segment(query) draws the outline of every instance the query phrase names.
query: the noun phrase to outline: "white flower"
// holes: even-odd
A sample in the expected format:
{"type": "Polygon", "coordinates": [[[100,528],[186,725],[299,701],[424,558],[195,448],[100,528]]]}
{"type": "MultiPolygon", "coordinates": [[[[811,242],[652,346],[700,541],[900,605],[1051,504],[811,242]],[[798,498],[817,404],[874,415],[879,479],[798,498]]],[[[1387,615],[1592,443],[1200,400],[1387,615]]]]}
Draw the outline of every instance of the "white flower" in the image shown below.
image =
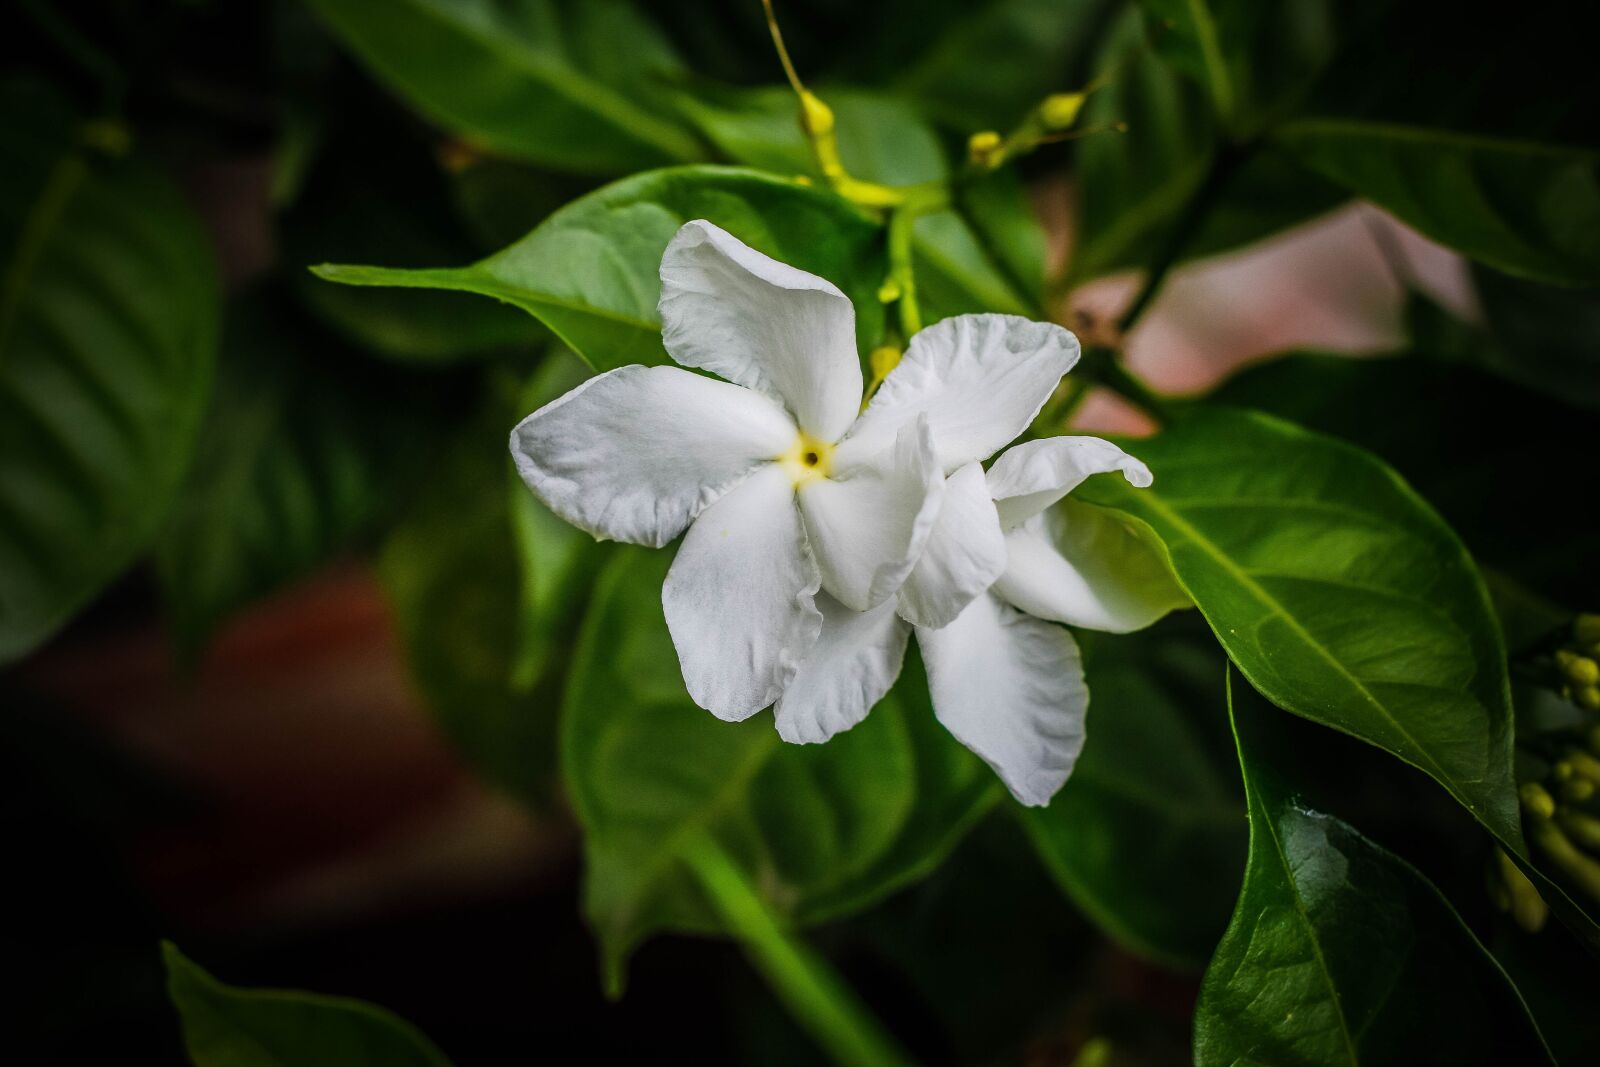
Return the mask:
{"type": "Polygon", "coordinates": [[[824,620],[819,640],[776,707],[779,730],[788,741],[820,742],[860,721],[897,678],[913,623],[926,667],[935,714],[955,737],[991,765],[1019,802],[1045,805],[1070,775],[1082,746],[1088,699],[1079,653],[1070,632],[1055,623],[1119,633],[1140,629],[1188,601],[1158,556],[1125,523],[1103,510],[1065,497],[1092,474],[1121,470],[1131,484],[1144,488],[1153,480],[1147,466],[1108,442],[1090,437],[1065,437],[1024,443],[1005,452],[986,474],[976,462],[963,466],[948,478],[940,515],[899,601],[860,613],[820,596],[824,620]],[[937,602],[917,603],[916,592],[926,586],[944,595],[937,602]]]}
{"type": "MultiPolygon", "coordinates": [[[[931,568],[911,574],[939,513],[946,473],[995,453],[1025,428],[1078,355],[1077,341],[1062,328],[1010,316],[980,315],[948,319],[918,334],[859,419],[863,388],[851,303],[831,282],[767,258],[704,220],[680,228],[662,258],[660,308],[665,348],[681,366],[717,373],[726,382],[674,367],[627,366],[598,376],[521,421],[510,438],[522,479],[555,513],[598,537],[661,547],[688,529],[663,587],[664,610],[689,693],[697,703],[727,721],[748,718],[784,693],[823,630],[825,613],[869,611],[894,600],[909,575],[908,602],[937,611],[971,597],[931,568]]],[[[853,683],[863,692],[874,683],[865,676],[853,683]]]]}

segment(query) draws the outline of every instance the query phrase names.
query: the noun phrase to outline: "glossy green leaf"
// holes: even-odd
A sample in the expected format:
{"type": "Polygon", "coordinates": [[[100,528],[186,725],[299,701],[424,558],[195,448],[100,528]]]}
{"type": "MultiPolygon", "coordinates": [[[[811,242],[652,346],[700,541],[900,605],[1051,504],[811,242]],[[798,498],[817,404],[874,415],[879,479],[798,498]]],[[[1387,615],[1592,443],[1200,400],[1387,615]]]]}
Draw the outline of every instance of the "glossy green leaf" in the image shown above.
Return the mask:
{"type": "Polygon", "coordinates": [[[1455,1064],[1551,1063],[1550,1055],[1518,991],[1435,887],[1415,869],[1332,815],[1307,807],[1278,775],[1274,755],[1254,720],[1272,714],[1240,703],[1233,716],[1249,809],[1250,853],[1237,909],[1204,979],[1195,1017],[1195,1062],[1201,1067],[1244,1063],[1322,1065],[1446,1063],[1455,1064]]]}
{"type": "Polygon", "coordinates": [[[194,1067],[352,1067],[361,1063],[389,1067],[450,1067],[450,1060],[417,1029],[385,1009],[357,999],[286,990],[248,989],[225,985],[184,956],[173,944],[163,943],[168,993],[182,1024],[185,1047],[194,1067]]]}
{"type": "Polygon", "coordinates": [[[857,336],[863,350],[878,342],[884,313],[875,293],[886,272],[880,229],[833,194],[745,169],[703,166],[647,172],[610,185],[559,210],[519,242],[469,267],[421,270],[328,265],[316,269],[323,279],[354,285],[458,290],[494,297],[532,313],[596,369],[665,361],[657,312],[660,258],[668,242],[684,222],[703,217],[770,256],[833,281],[851,298],[856,309],[857,336]]]}
{"type": "Polygon", "coordinates": [[[1312,118],[1294,121],[1277,130],[1274,139],[1304,165],[1390,211],[1426,235],[1474,259],[1510,273],[1558,283],[1600,283],[1600,153],[1587,148],[1364,119],[1312,118]]]}
{"type": "Polygon", "coordinates": [[[1175,573],[1244,675],[1271,700],[1288,710],[1371,742],[1429,773],[1503,840],[1521,842],[1511,770],[1511,721],[1504,649],[1481,579],[1464,548],[1443,521],[1381,461],[1354,447],[1264,415],[1219,408],[1197,411],[1156,437],[1130,446],[1155,474],[1154,487],[1134,491],[1100,478],[1083,490],[1085,498],[1120,508],[1149,524],[1166,546],[1175,573]]]}
{"type": "MultiPolygon", "coordinates": [[[[925,320],[930,322],[952,314],[991,311],[1026,315],[1037,313],[1037,287],[1021,287],[1008,276],[999,241],[1007,243],[1009,256],[1028,256],[1026,224],[1033,218],[1025,203],[1017,210],[1022,194],[1013,177],[1009,187],[997,176],[986,199],[976,201],[992,221],[1006,208],[999,198],[1011,193],[1010,215],[994,223],[1003,237],[986,246],[985,231],[973,225],[968,213],[950,209],[929,213],[916,220],[913,241],[914,263],[925,320]]],[[[840,155],[850,174],[861,179],[896,186],[947,179],[950,165],[935,133],[910,102],[876,93],[841,88],[822,90],[822,95],[835,113],[840,155]]],[[[786,87],[751,90],[704,90],[680,95],[680,107],[707,139],[735,161],[781,173],[802,175],[819,184],[824,180],[797,122],[795,97],[786,87]]]]}
{"type": "MultiPolygon", "coordinates": [[[[1477,560],[1577,610],[1600,601],[1600,575],[1585,563],[1600,556],[1600,530],[1584,509],[1571,506],[1573,500],[1600,499],[1600,468],[1574,460],[1592,447],[1592,414],[1470,368],[1420,352],[1404,357],[1365,359],[1299,354],[1254,366],[1224,383],[1211,400],[1265,411],[1363,446],[1391,464],[1456,529],[1477,560]]],[[[1474,346],[1476,350],[1492,347],[1485,339],[1474,346]]]]}
{"type": "Polygon", "coordinates": [[[527,492],[511,468],[505,437],[516,419],[582,381],[585,368],[572,356],[554,350],[516,402],[492,403],[418,476],[421,489],[381,548],[379,570],[407,651],[408,663],[442,730],[484,780],[531,804],[548,800],[554,771],[556,718],[560,679],[550,669],[566,659],[574,616],[601,553],[589,536],[555,518],[527,492]]]}
{"type": "Polygon", "coordinates": [[[1087,740],[1073,775],[1047,808],[1023,809],[1020,815],[1041,858],[1060,886],[1092,920],[1125,947],[1161,962],[1198,970],[1208,961],[1231,911],[1245,854],[1244,806],[1231,765],[1225,706],[1219,695],[1225,660],[1202,628],[1197,636],[1184,619],[1138,635],[1097,640],[1089,648],[1086,667],[1091,695],[1087,740]]]}
{"type": "Polygon", "coordinates": [[[855,910],[930,870],[996,796],[991,774],[938,727],[928,706],[919,663],[909,659],[901,683],[861,725],[823,745],[786,745],[779,739],[767,714],[736,725],[718,720],[689,701],[662,614],[660,589],[672,553],[622,549],[599,581],[574,659],[562,720],[562,760],[565,780],[586,839],[585,909],[600,938],[610,988],[620,990],[623,961],[633,946],[656,930],[715,931],[723,927],[696,887],[681,851],[702,834],[709,834],[759,891],[767,907],[782,920],[804,924],[855,910]]]}
{"type": "Polygon", "coordinates": [[[26,654],[127,566],[153,539],[188,466],[212,380],[218,317],[217,281],[209,241],[173,186],[139,159],[106,159],[75,146],[70,118],[39,94],[9,85],[0,94],[7,137],[0,149],[0,246],[5,252],[0,282],[0,664],[26,654]]]}
{"type": "MultiPolygon", "coordinates": [[[[1108,37],[1096,65],[1108,82],[1088,99],[1081,122],[1084,127],[1124,125],[1122,132],[1099,132],[1075,144],[1079,196],[1069,276],[1074,282],[1148,264],[1162,247],[1187,204],[1205,180],[1219,140],[1218,126],[1198,88],[1149,52],[1136,12],[1130,10],[1108,37]]],[[[1348,196],[1337,187],[1300,167],[1278,150],[1268,148],[1252,152],[1230,175],[1217,200],[1182,253],[1185,259],[1217,253],[1261,238],[1329,210],[1348,196]]]]}
{"type": "Polygon", "coordinates": [[[311,6],[379,79],[441,125],[501,155],[558,169],[588,173],[617,173],[697,159],[702,153],[695,139],[648,104],[661,94],[655,80],[677,69],[678,61],[660,32],[627,0],[517,0],[502,4],[474,0],[311,0],[311,6]]]}
{"type": "Polygon", "coordinates": [[[967,133],[981,129],[1010,129],[1047,93],[1074,90],[1080,86],[1080,69],[1104,18],[1115,5],[1107,0],[999,0],[966,5],[960,18],[953,20],[920,60],[901,71],[893,82],[894,89],[946,124],[967,133]]]}
{"type": "Polygon", "coordinates": [[[1017,294],[1036,305],[1040,304],[1046,272],[1047,238],[1041,222],[1030,201],[1027,188],[1014,167],[1007,167],[970,178],[956,189],[957,210],[1017,294]]]}
{"type": "Polygon", "coordinates": [[[236,302],[227,314],[216,394],[201,432],[196,462],[156,548],[159,575],[180,648],[192,655],[227,613],[309,571],[346,546],[375,512],[399,474],[417,458],[421,439],[413,398],[382,368],[340,361],[338,348],[290,303],[258,296],[236,302]]]}

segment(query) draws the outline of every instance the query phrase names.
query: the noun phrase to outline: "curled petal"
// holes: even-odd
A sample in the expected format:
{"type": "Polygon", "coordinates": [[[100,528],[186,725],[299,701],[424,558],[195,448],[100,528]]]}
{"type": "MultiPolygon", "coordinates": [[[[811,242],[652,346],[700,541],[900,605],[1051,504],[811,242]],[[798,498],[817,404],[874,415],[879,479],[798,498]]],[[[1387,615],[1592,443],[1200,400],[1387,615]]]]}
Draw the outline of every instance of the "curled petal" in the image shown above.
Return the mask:
{"type": "Polygon", "coordinates": [[[1156,550],[1146,543],[1137,530],[1109,510],[1068,499],[1006,533],[1007,566],[994,586],[994,593],[1031,615],[1078,627],[1124,634],[1149,626],[1170,611],[1190,603],[1156,550]]]}
{"type": "Polygon", "coordinates": [[[903,429],[891,447],[850,468],[837,470],[835,477],[811,479],[799,488],[799,499],[809,539],[821,571],[823,587],[850,610],[865,611],[893,596],[914,566],[934,525],[944,485],[926,418],[917,420],[903,429]]]}
{"type": "Polygon", "coordinates": [[[600,538],[660,547],[676,537],[698,513],[756,466],[781,454],[796,438],[793,423],[777,404],[757,393],[676,368],[628,366],[595,377],[525,418],[512,430],[510,443],[517,470],[529,488],[562,518],[600,538]]]}
{"type": "Polygon", "coordinates": [[[898,594],[901,615],[915,625],[936,629],[951,623],[976,596],[987,590],[1006,568],[1006,547],[995,507],[989,496],[982,467],[976,461],[959,469],[946,480],[940,512],[920,557],[898,594]]]}
{"type": "Polygon", "coordinates": [[[819,743],[858,724],[891,687],[900,674],[911,627],[897,616],[892,599],[867,612],[853,612],[823,592],[815,600],[824,617],[820,636],[775,706],[775,722],[781,738],[792,743],[819,743]]]}
{"type": "Polygon", "coordinates": [[[1092,437],[1057,437],[1023,443],[1010,448],[995,461],[987,475],[990,494],[996,502],[1002,527],[1009,530],[1043,511],[1068,494],[1091,475],[1121,470],[1130,484],[1142,488],[1152,484],[1152,475],[1145,464],[1108,441],[1092,437]]]}
{"type": "Polygon", "coordinates": [[[987,593],[976,598],[955,621],[941,630],[916,630],[926,667],[935,714],[953,735],[992,767],[1019,802],[1031,806],[1045,806],[1070,775],[1082,748],[1089,696],[1076,643],[1066,629],[1025,615],[987,593]]]}
{"type": "Polygon", "coordinates": [[[904,424],[924,413],[930,420],[943,468],[947,473],[970,462],[985,460],[1024,431],[1079,355],[1079,341],[1063,327],[1010,315],[976,314],[947,318],[915,334],[899,364],[891,371],[840,448],[841,456],[872,453],[884,447],[904,424]]]}
{"type": "Polygon", "coordinates": [[[760,469],[705,510],[690,528],[668,573],[662,592],[665,616],[689,693],[696,703],[724,720],[739,721],[773,703],[793,678],[817,638],[823,618],[813,602],[820,582],[794,502],[791,481],[781,466],[760,469]]]}
{"type": "Polygon", "coordinates": [[[854,310],[848,298],[829,281],[769,258],[705,220],[686,222],[666,248],[660,268],[662,291],[659,307],[666,350],[680,365],[708,370],[732,382],[760,391],[786,405],[806,432],[828,443],[836,442],[851,424],[859,408],[863,386],[854,333],[854,310]]]}

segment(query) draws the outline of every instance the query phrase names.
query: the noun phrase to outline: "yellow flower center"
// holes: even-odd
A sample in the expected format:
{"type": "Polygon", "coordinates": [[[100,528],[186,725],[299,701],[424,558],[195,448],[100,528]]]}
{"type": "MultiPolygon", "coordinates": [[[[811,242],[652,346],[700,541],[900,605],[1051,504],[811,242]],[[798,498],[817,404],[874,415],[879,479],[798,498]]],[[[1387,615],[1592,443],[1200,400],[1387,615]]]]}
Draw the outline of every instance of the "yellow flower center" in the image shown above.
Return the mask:
{"type": "Polygon", "coordinates": [[[800,431],[790,449],[776,458],[788,471],[796,488],[818,478],[828,477],[831,472],[834,446],[800,431]]]}

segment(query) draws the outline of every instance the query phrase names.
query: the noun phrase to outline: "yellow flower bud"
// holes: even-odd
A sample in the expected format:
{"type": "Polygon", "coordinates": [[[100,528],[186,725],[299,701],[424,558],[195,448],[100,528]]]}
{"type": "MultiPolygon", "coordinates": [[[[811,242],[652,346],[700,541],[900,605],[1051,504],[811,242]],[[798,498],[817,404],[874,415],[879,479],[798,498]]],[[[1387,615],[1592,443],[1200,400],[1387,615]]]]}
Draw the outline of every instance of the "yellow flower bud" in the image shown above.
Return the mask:
{"type": "Polygon", "coordinates": [[[1583,644],[1600,643],[1600,614],[1580,614],[1573,623],[1573,633],[1576,643],[1583,644]]]}
{"type": "Polygon", "coordinates": [[[1496,849],[1498,873],[1506,892],[1506,904],[1501,910],[1508,908],[1519,926],[1531,933],[1536,933],[1543,927],[1548,918],[1549,910],[1536,888],[1503,850],[1496,849]]]}
{"type": "Polygon", "coordinates": [[[1585,778],[1575,778],[1562,783],[1561,790],[1563,799],[1573,803],[1583,803],[1595,796],[1596,784],[1585,778]]]}
{"type": "Polygon", "coordinates": [[[987,130],[972,134],[968,143],[969,157],[973,163],[980,166],[991,167],[998,165],[1003,140],[997,131],[987,130]]]}
{"type": "Polygon", "coordinates": [[[902,290],[898,281],[892,278],[887,280],[880,286],[877,295],[880,302],[887,304],[899,299],[902,294],[902,290]]]}
{"type": "Polygon", "coordinates": [[[1580,687],[1574,690],[1574,698],[1581,708],[1592,711],[1600,711],[1600,686],[1589,685],[1580,687]]]}
{"type": "Polygon", "coordinates": [[[874,381],[882,381],[899,364],[903,352],[898,347],[891,345],[884,345],[873,350],[868,358],[874,381]]]}
{"type": "Polygon", "coordinates": [[[1576,687],[1589,687],[1600,685],[1600,664],[1593,659],[1575,653],[1566,649],[1556,651],[1555,657],[1558,665],[1565,677],[1576,687]]]}
{"type": "Polygon", "coordinates": [[[1075,123],[1086,99],[1084,93],[1058,93],[1047,96],[1038,109],[1039,119],[1044,126],[1053,131],[1067,130],[1075,123]]]}
{"type": "Polygon", "coordinates": [[[1552,818],[1556,807],[1554,799],[1542,785],[1530,781],[1520,787],[1519,794],[1523,807],[1532,815],[1542,819],[1552,818]]]}

